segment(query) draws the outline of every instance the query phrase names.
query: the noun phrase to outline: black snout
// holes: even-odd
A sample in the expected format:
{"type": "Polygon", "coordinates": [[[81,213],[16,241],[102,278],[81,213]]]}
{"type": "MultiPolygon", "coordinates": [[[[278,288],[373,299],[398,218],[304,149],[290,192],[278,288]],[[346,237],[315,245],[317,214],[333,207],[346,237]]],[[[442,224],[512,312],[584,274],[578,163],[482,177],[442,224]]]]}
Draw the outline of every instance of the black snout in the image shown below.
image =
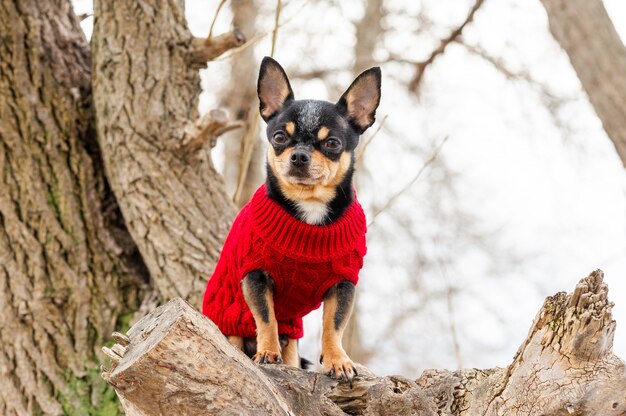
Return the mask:
{"type": "Polygon", "coordinates": [[[292,165],[299,167],[306,166],[310,161],[310,156],[308,153],[300,151],[294,151],[291,156],[290,160],[291,160],[292,165]]]}

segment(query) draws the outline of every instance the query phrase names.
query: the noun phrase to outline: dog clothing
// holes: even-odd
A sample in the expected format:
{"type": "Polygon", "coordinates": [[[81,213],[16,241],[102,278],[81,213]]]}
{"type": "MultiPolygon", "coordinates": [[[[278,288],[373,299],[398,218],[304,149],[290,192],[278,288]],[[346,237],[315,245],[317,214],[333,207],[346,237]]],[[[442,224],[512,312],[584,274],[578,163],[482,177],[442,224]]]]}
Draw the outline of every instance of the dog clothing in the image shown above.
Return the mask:
{"type": "Polygon", "coordinates": [[[310,225],[296,218],[267,196],[266,187],[262,185],[234,221],[213,274],[209,280],[205,291],[202,310],[219,328],[226,336],[256,337],[256,327],[253,316],[244,299],[240,282],[250,271],[265,270],[274,281],[273,296],[275,313],[278,323],[278,333],[299,340],[303,335],[302,318],[320,305],[327,290],[340,281],[347,280],[356,285],[366,250],[366,221],[362,207],[355,198],[346,211],[337,221],[328,225],[310,225]]]}

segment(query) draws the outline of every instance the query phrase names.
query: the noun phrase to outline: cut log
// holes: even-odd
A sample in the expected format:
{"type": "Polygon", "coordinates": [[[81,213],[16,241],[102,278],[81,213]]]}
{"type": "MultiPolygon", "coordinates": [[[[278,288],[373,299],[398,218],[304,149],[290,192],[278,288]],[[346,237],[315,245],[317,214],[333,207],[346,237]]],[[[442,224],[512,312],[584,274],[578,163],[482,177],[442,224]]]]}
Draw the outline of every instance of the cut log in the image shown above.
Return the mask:
{"type": "Polygon", "coordinates": [[[205,415],[209,414],[334,415],[352,414],[367,415],[614,415],[626,415],[626,376],[623,362],[611,350],[615,328],[602,271],[597,270],[581,280],[572,294],[562,292],[547,298],[510,366],[485,370],[469,369],[457,371],[427,370],[416,381],[400,376],[377,377],[361,366],[353,387],[319,373],[277,365],[258,366],[230,344],[213,323],[180,298],[156,309],[133,326],[127,334],[130,342],[116,367],[101,374],[115,388],[128,415],[205,415]]]}

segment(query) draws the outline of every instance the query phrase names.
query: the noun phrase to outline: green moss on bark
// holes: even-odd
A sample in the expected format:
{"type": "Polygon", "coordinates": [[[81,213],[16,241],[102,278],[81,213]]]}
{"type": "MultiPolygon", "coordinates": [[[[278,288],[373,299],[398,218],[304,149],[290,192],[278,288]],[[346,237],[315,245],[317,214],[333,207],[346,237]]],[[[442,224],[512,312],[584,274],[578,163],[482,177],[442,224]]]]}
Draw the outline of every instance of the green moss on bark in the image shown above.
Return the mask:
{"type": "Polygon", "coordinates": [[[58,399],[62,404],[65,413],[69,416],[113,416],[122,415],[123,411],[120,403],[112,386],[108,385],[101,377],[96,362],[87,371],[87,375],[83,377],[69,376],[66,395],[59,395],[58,399]]]}

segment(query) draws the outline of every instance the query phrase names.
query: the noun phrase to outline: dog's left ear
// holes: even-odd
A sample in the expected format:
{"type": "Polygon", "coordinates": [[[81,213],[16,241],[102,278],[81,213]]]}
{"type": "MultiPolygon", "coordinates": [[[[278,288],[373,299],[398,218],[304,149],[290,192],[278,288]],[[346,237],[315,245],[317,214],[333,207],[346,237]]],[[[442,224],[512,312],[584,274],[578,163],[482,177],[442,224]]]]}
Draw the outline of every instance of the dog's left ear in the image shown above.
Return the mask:
{"type": "Polygon", "coordinates": [[[381,89],[381,71],[379,67],[373,67],[360,74],[353,82],[336,104],[337,109],[346,117],[360,135],[375,122],[375,113],[380,101],[381,89]]]}
{"type": "Polygon", "coordinates": [[[270,119],[283,107],[286,102],[294,99],[294,95],[285,71],[278,62],[271,58],[266,56],[261,63],[257,88],[258,95],[260,102],[260,111],[261,115],[266,122],[270,119]]]}

